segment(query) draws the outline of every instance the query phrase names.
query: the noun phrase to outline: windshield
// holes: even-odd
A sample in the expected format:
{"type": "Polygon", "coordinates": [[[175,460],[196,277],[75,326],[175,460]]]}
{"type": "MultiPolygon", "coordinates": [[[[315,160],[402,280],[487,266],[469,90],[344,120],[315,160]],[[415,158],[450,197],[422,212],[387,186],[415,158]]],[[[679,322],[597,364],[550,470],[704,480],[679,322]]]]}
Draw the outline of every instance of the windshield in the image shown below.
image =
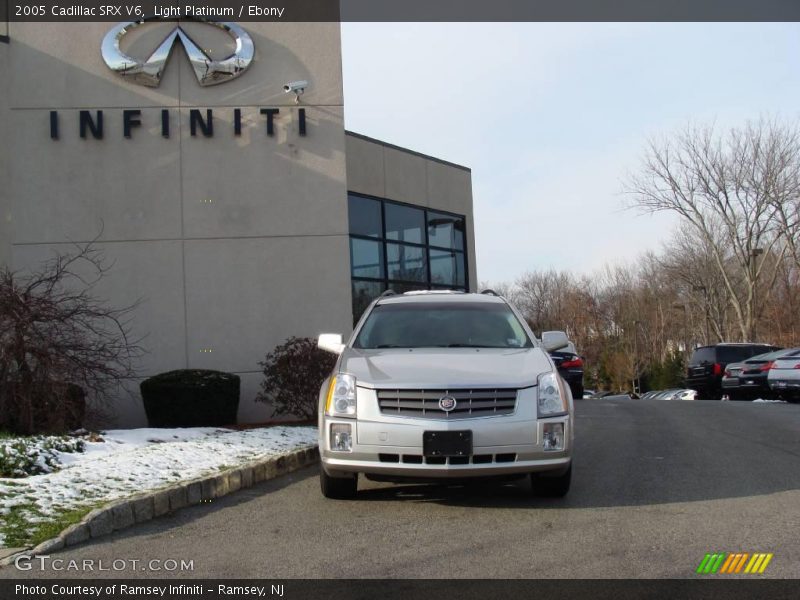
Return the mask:
{"type": "Polygon", "coordinates": [[[439,347],[521,348],[534,347],[518,319],[506,304],[481,302],[468,303],[464,302],[410,302],[406,303],[389,303],[376,306],[370,314],[355,341],[354,347],[364,349],[393,348],[439,347]]]}

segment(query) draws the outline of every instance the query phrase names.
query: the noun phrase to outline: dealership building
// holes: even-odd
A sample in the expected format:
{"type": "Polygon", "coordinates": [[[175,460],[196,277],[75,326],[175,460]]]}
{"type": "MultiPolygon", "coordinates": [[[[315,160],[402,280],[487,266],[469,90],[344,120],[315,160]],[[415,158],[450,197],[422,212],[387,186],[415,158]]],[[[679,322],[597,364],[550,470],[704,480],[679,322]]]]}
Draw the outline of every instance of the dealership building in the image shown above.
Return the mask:
{"type": "MultiPolygon", "coordinates": [[[[142,24],[88,23],[0,23],[0,263],[24,271],[93,238],[113,265],[97,291],[115,307],[140,301],[133,314],[133,329],[147,351],[137,368],[143,377],[180,368],[205,368],[237,373],[242,380],[239,422],[260,422],[272,415],[269,405],[253,402],[262,380],[258,364],[271,349],[291,336],[315,336],[323,332],[349,333],[366,304],[386,289],[473,289],[477,286],[470,169],[344,130],[340,27],[338,23],[230,23],[149,21],[142,24]]],[[[117,426],[142,426],[146,421],[136,381],[130,381],[131,394],[120,394],[113,403],[117,426]]]]}

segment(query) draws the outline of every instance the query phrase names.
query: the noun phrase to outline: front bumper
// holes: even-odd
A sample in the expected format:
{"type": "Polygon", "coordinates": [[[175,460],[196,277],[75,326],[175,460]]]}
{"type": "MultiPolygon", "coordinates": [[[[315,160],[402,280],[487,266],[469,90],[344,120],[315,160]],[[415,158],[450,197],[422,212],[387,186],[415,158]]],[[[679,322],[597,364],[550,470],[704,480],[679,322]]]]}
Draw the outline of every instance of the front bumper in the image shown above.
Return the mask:
{"type": "Polygon", "coordinates": [[[347,419],[324,416],[320,417],[320,433],[319,444],[322,467],[329,475],[335,477],[358,473],[388,477],[420,479],[461,479],[477,477],[505,476],[544,471],[565,472],[570,467],[573,441],[573,418],[569,415],[538,419],[536,413],[536,394],[534,388],[519,390],[514,414],[448,420],[393,416],[381,413],[373,390],[358,388],[359,419],[347,419]],[[472,456],[450,458],[423,456],[423,432],[428,431],[452,431],[471,430],[473,439],[472,456]],[[348,452],[332,451],[330,441],[330,425],[336,423],[350,423],[352,430],[352,449],[348,452]],[[564,447],[560,450],[545,450],[543,443],[545,423],[562,423],[564,427],[564,447]]]}

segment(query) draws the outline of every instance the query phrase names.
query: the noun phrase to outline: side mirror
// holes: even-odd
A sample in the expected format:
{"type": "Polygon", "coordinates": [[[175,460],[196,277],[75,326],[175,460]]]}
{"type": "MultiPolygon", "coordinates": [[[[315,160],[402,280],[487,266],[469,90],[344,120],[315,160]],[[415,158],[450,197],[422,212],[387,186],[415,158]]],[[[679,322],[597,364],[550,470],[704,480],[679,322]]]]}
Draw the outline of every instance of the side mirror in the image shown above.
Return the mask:
{"type": "Polygon", "coordinates": [[[569,345],[569,340],[565,332],[561,331],[547,331],[542,333],[542,345],[544,346],[545,350],[549,352],[558,350],[569,345]]]}
{"type": "Polygon", "coordinates": [[[321,334],[318,339],[318,348],[336,354],[341,354],[344,350],[345,346],[342,342],[342,338],[341,334],[321,334]]]}

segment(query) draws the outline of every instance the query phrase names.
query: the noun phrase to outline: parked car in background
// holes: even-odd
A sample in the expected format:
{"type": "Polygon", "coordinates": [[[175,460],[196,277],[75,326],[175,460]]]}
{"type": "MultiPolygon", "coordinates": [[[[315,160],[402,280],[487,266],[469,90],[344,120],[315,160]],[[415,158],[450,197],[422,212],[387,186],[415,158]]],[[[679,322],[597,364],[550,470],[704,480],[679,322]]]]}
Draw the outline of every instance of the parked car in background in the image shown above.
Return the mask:
{"type": "Polygon", "coordinates": [[[613,396],[622,394],[620,393],[622,392],[605,391],[597,391],[590,397],[593,399],[598,399],[613,396]]]}
{"type": "Polygon", "coordinates": [[[793,348],[774,360],[767,374],[767,382],[772,392],[782,399],[789,401],[796,401],[800,400],[800,348],[793,348]]]}
{"type": "MultiPolygon", "coordinates": [[[[583,360],[577,353],[573,343],[569,342],[567,345],[549,353],[559,373],[568,384],[572,393],[573,399],[582,399],[584,396],[584,389],[583,385],[584,371],[583,360]]],[[[547,343],[549,336],[552,332],[543,332],[542,337],[543,343],[547,343]]]]}
{"type": "Polygon", "coordinates": [[[758,397],[771,398],[773,394],[768,382],[768,374],[777,359],[785,356],[791,359],[800,353],[799,349],[790,349],[786,350],[779,350],[754,356],[740,363],[729,364],[726,368],[722,382],[723,393],[728,393],[731,400],[746,399],[753,399],[758,397]]]}
{"type": "Polygon", "coordinates": [[[661,400],[669,400],[674,399],[675,396],[681,393],[684,390],[680,388],[672,388],[670,389],[664,390],[656,394],[652,399],[661,400]]]}
{"type": "Polygon", "coordinates": [[[570,488],[574,423],[574,401],[547,352],[567,345],[567,334],[551,335],[546,343],[538,341],[517,311],[498,295],[455,292],[414,292],[403,294],[383,294],[368,307],[346,344],[338,334],[321,334],[318,346],[339,356],[335,366],[319,392],[319,423],[320,480],[322,492],[328,498],[354,498],[359,474],[378,481],[450,482],[481,477],[530,478],[534,494],[563,497],[570,488]]]}
{"type": "Polygon", "coordinates": [[[652,390],[645,393],[641,396],[641,400],[694,400],[698,397],[697,390],[676,388],[665,390],[652,390]]]}
{"type": "Polygon", "coordinates": [[[584,399],[588,399],[593,397],[596,392],[595,390],[588,389],[584,389],[583,398],[584,399]]]}
{"type": "Polygon", "coordinates": [[[722,343],[713,345],[696,348],[691,357],[688,365],[685,386],[698,391],[699,397],[705,399],[720,399],[722,394],[722,380],[726,366],[731,363],[741,362],[759,354],[777,350],[780,348],[768,344],[754,343],[722,343]]]}
{"type": "Polygon", "coordinates": [[[725,368],[721,382],[721,394],[723,398],[727,396],[730,399],[736,399],[739,388],[739,373],[743,370],[744,362],[736,362],[734,363],[729,363],[725,368]]]}

